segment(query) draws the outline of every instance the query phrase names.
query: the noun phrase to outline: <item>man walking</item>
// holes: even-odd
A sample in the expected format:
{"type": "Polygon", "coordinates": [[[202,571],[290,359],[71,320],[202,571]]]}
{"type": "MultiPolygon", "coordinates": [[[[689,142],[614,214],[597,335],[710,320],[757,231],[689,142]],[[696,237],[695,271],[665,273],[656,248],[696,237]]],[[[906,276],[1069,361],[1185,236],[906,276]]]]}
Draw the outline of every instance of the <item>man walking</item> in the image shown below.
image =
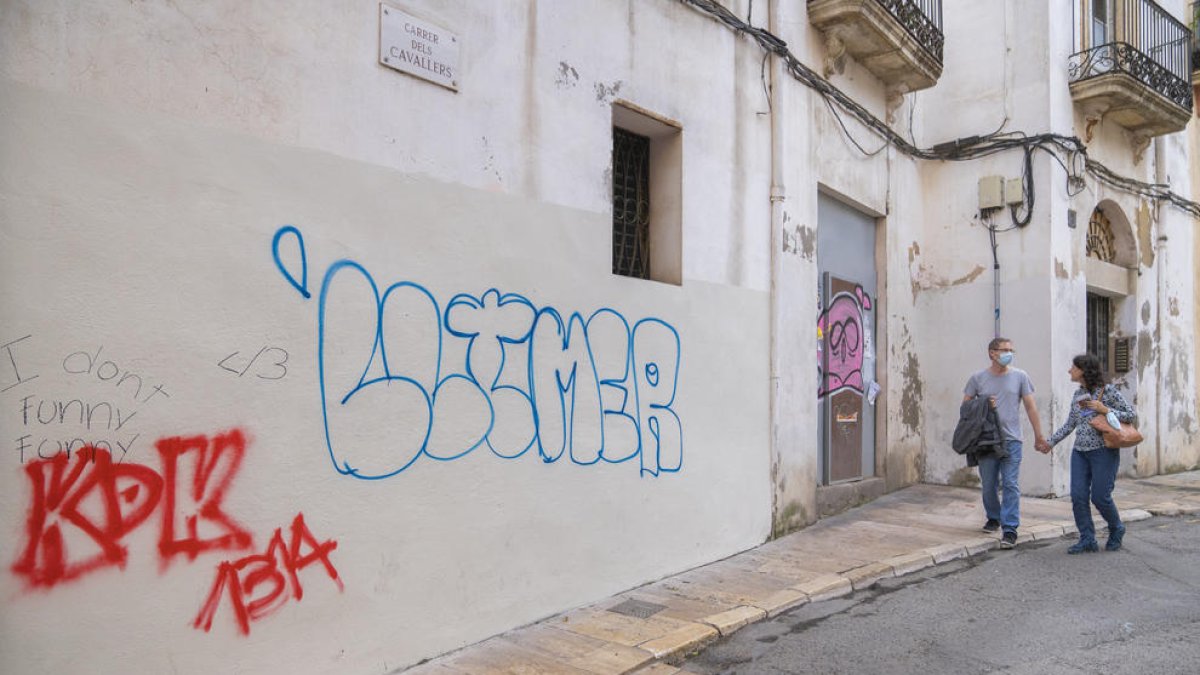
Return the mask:
{"type": "Polygon", "coordinates": [[[1049,445],[1045,442],[1033,395],[1034,387],[1025,371],[1011,366],[1015,353],[1010,339],[997,337],[989,343],[988,350],[991,366],[970,376],[964,390],[964,401],[980,396],[988,397],[996,411],[1004,441],[1002,448],[994,453],[980,454],[977,458],[982,487],[982,498],[987,520],[982,530],[990,533],[1002,528],[1001,549],[1011,549],[1015,545],[1019,523],[1019,468],[1022,455],[1022,434],[1019,409],[1022,403],[1035,434],[1035,448],[1040,452],[1048,452],[1049,445]]]}

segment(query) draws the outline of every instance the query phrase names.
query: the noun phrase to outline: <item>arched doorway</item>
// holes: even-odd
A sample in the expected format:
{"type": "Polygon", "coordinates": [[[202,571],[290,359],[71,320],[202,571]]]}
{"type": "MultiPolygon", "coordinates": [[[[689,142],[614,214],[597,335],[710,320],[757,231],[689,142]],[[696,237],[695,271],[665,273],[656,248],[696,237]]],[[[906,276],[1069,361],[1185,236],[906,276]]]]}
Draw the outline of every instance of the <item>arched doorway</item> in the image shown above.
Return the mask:
{"type": "MultiPolygon", "coordinates": [[[[1137,307],[1137,244],[1132,227],[1122,208],[1111,200],[1103,200],[1095,207],[1089,218],[1085,241],[1084,268],[1087,286],[1086,297],[1086,350],[1100,357],[1110,379],[1130,401],[1136,401],[1138,370],[1136,361],[1137,307]]],[[[1137,448],[1121,450],[1121,474],[1136,475],[1137,448]]]]}

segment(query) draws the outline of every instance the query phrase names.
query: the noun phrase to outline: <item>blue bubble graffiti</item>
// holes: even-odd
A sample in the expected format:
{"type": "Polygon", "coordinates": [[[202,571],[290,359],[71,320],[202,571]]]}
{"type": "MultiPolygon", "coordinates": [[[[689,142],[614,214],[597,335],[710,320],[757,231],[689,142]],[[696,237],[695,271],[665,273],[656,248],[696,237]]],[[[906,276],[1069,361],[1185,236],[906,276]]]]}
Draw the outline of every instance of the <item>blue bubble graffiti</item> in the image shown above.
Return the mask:
{"type": "Polygon", "coordinates": [[[276,266],[291,285],[307,299],[311,297],[307,287],[308,277],[307,258],[303,238],[298,229],[290,225],[280,227],[272,239],[272,253],[276,266]],[[297,243],[299,261],[301,273],[299,282],[295,275],[282,260],[280,249],[281,242],[287,234],[291,234],[297,243]]]}
{"type": "MultiPolygon", "coordinates": [[[[682,467],[682,424],[674,408],[682,352],[678,333],[671,324],[656,318],[643,318],[632,325],[616,310],[602,307],[586,318],[576,311],[565,317],[552,307],[539,308],[522,295],[490,289],[478,296],[460,292],[442,309],[433,293],[411,280],[393,283],[382,292],[372,275],[356,261],[338,260],[326,270],[318,298],[318,370],[326,449],[337,472],[354,478],[376,480],[397,476],[423,457],[450,462],[485,446],[498,458],[517,459],[535,447],[542,462],[551,464],[566,455],[573,464],[620,463],[640,458],[640,475],[678,472],[682,467]],[[365,428],[381,428],[387,442],[366,443],[355,433],[365,428]],[[466,351],[462,364],[448,363],[454,351],[466,351]]],[[[288,283],[307,299],[307,258],[302,234],[290,224],[278,229],[271,244],[275,264],[288,283]],[[283,264],[279,244],[287,234],[295,238],[300,260],[283,264]]]]}

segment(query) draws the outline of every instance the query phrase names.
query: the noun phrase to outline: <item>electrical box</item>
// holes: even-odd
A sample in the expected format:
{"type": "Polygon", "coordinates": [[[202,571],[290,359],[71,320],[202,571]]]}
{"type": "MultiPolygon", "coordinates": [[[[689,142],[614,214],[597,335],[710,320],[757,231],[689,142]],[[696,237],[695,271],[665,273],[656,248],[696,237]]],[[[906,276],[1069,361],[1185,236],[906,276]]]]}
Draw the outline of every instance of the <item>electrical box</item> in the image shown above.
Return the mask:
{"type": "Polygon", "coordinates": [[[1023,181],[1021,178],[1005,179],[1004,186],[1004,200],[1007,205],[1018,205],[1024,203],[1023,186],[1023,181]]]}
{"type": "Polygon", "coordinates": [[[1004,179],[1000,176],[988,176],[979,179],[979,210],[997,209],[1004,206],[1003,191],[1004,179]]]}

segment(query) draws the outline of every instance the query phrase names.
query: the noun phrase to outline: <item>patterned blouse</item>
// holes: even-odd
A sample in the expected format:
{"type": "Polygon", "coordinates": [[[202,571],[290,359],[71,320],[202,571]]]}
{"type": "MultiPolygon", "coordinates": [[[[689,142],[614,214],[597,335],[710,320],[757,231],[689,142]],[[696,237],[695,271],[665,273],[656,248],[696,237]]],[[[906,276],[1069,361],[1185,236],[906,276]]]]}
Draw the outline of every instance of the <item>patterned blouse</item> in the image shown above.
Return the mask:
{"type": "MultiPolygon", "coordinates": [[[[1099,449],[1105,447],[1100,433],[1090,425],[1089,419],[1099,413],[1080,407],[1080,402],[1096,398],[1094,394],[1081,387],[1073,395],[1068,418],[1065,424],[1051,435],[1047,442],[1054,446],[1075,430],[1074,450],[1084,452],[1099,449]]],[[[1105,386],[1100,399],[1103,404],[1116,414],[1122,424],[1134,423],[1136,416],[1133,408],[1118,390],[1110,384],[1105,386]]]]}

